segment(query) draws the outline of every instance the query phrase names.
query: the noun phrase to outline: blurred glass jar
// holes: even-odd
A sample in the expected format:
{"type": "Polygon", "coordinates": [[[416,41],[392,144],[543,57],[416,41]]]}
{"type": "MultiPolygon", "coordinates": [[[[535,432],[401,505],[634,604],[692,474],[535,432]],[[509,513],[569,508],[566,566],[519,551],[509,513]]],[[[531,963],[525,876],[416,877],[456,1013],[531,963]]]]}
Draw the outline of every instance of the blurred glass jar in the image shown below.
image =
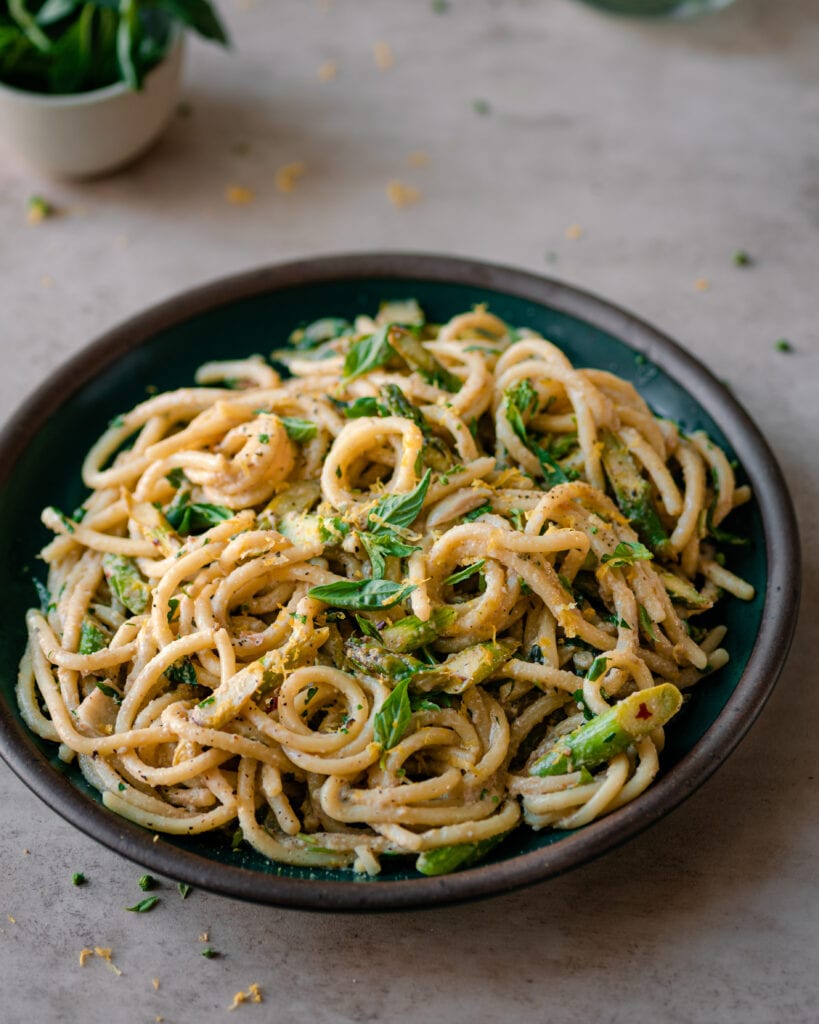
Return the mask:
{"type": "Polygon", "coordinates": [[[730,5],[734,0],[583,0],[593,6],[616,13],[640,16],[669,16],[677,18],[691,17],[701,13],[722,9],[730,5]]]}

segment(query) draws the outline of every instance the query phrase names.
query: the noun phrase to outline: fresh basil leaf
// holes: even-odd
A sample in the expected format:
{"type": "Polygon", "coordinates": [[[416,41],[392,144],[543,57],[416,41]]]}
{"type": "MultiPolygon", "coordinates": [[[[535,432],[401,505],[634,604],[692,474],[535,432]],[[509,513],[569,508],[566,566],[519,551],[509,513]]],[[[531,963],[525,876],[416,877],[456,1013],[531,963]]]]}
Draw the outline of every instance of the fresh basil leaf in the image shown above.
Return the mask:
{"type": "Polygon", "coordinates": [[[432,473],[428,469],[423,478],[412,491],[401,494],[390,495],[379,500],[368,515],[376,530],[388,526],[403,528],[409,527],[420,513],[429,485],[432,473]]]}
{"type": "Polygon", "coordinates": [[[289,345],[298,350],[304,350],[313,348],[326,342],[353,332],[353,325],[346,320],[339,318],[321,318],[293,331],[289,338],[289,345]]]}
{"type": "Polygon", "coordinates": [[[89,619],[84,618],[81,626],[80,637],[78,649],[78,653],[84,655],[92,654],[106,647],[108,642],[106,635],[89,619]]]}
{"type": "Polygon", "coordinates": [[[584,699],[582,688],[578,688],[571,694],[582,711],[585,720],[587,721],[595,717],[593,711],[589,708],[584,699]]]}
{"type": "Polygon", "coordinates": [[[366,550],[371,562],[373,577],[378,579],[383,578],[386,568],[386,556],[407,557],[419,549],[417,546],[407,544],[391,535],[386,531],[378,531],[368,532],[360,532],[359,537],[366,550]]]}
{"type": "Polygon", "coordinates": [[[386,364],[395,353],[388,340],[389,325],[384,325],[371,335],[362,338],[355,342],[348,352],[345,358],[343,373],[343,381],[348,382],[386,364]]]}
{"type": "Polygon", "coordinates": [[[638,614],[640,624],[644,631],[651,640],[655,642],[658,640],[654,628],[654,624],[645,608],[642,604],[638,604],[638,614]]]}
{"type": "Polygon", "coordinates": [[[116,705],[122,705],[122,696],[114,688],[107,684],[100,682],[96,682],[96,688],[98,689],[106,696],[112,699],[116,705]]]}
{"type": "Polygon", "coordinates": [[[351,419],[366,417],[384,417],[390,414],[388,410],[378,402],[376,398],[371,396],[363,396],[351,402],[341,402],[337,403],[342,410],[346,418],[351,419]]]}
{"type": "Polygon", "coordinates": [[[601,558],[601,563],[608,564],[612,567],[622,567],[634,565],[637,560],[653,560],[652,552],[642,543],[625,541],[619,543],[612,554],[604,554],[601,558]]]}
{"type": "Polygon", "coordinates": [[[416,587],[411,584],[399,584],[392,581],[379,579],[357,581],[347,580],[311,588],[308,592],[308,596],[318,599],[331,606],[356,610],[379,610],[391,607],[405,599],[416,587]]]}
{"type": "Polygon", "coordinates": [[[382,640],[380,632],[372,622],[366,618],[357,614],[355,614],[356,621],[362,633],[380,642],[382,640]]]}
{"type": "Polygon", "coordinates": [[[564,470],[557,461],[554,454],[540,445],[529,435],[525,417],[530,416],[538,411],[539,397],[530,379],[523,379],[505,391],[505,409],[506,417],[516,435],[521,441],[539,460],[546,484],[549,489],[560,484],[569,482],[576,474],[564,470]]]}
{"type": "Polygon", "coordinates": [[[411,710],[414,712],[420,710],[439,711],[453,706],[453,700],[452,696],[444,692],[432,691],[433,692],[422,694],[409,694],[411,710]]]}
{"type": "Polygon", "coordinates": [[[212,4],[206,0],[141,0],[146,7],[154,7],[165,14],[171,19],[193,30],[206,39],[228,45],[230,40],[212,4]]]}
{"type": "Polygon", "coordinates": [[[458,583],[462,582],[481,570],[487,559],[480,559],[478,561],[451,575],[444,580],[444,584],[452,586],[458,583]]]}
{"type": "Polygon", "coordinates": [[[166,669],[164,674],[169,681],[179,684],[197,685],[197,678],[195,669],[190,658],[186,656],[173,663],[173,664],[166,669]]]}
{"type": "Polygon", "coordinates": [[[40,9],[36,16],[36,20],[39,25],[44,27],[49,26],[61,20],[74,12],[83,0],[47,0],[40,9]]]}
{"type": "Polygon", "coordinates": [[[462,516],[462,519],[467,522],[473,522],[483,515],[492,511],[492,507],[490,503],[486,503],[481,505],[462,516]]]}
{"type": "Polygon", "coordinates": [[[176,467],[167,474],[165,478],[171,485],[173,487],[178,490],[186,480],[184,470],[180,467],[176,467]]]}
{"type": "Polygon", "coordinates": [[[173,501],[166,509],[164,514],[170,526],[182,536],[199,533],[221,522],[231,518],[235,514],[232,510],[220,505],[204,503],[190,503],[190,491],[179,491],[173,501]]]}
{"type": "Polygon", "coordinates": [[[142,913],[147,912],[153,909],[159,901],[159,897],[155,896],[150,896],[140,901],[133,906],[125,908],[127,910],[133,912],[142,913]]]}
{"type": "Polygon", "coordinates": [[[285,428],[288,437],[298,443],[303,443],[316,437],[318,432],[318,426],[315,422],[297,417],[281,417],[281,421],[285,428]]]}
{"type": "Polygon", "coordinates": [[[374,717],[374,740],[385,750],[389,750],[398,744],[403,736],[411,720],[412,714],[408,693],[409,679],[407,678],[397,684],[374,717]]]}

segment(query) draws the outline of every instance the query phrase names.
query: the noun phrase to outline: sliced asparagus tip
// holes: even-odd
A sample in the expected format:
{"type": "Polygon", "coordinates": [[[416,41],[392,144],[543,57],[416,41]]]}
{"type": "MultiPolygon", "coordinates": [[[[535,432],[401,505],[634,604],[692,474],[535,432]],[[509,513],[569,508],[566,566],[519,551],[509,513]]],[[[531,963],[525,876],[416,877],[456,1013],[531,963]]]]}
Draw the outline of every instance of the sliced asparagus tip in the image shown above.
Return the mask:
{"type": "Polygon", "coordinates": [[[484,857],[510,833],[504,832],[476,842],[445,846],[422,852],[416,860],[416,869],[422,874],[429,876],[435,876],[449,873],[460,868],[471,866],[476,863],[484,857]]]}
{"type": "Polygon", "coordinates": [[[429,379],[431,383],[451,392],[457,392],[461,387],[461,380],[442,365],[428,349],[415,337],[413,333],[394,324],[388,331],[388,341],[392,347],[410,367],[429,379]]]}
{"type": "Polygon", "coordinates": [[[404,653],[411,652],[435,640],[442,631],[452,624],[456,617],[456,611],[448,607],[441,607],[434,610],[426,623],[413,614],[401,619],[381,631],[382,640],[385,647],[394,653],[404,653]]]}
{"type": "Polygon", "coordinates": [[[566,774],[584,768],[591,768],[608,760],[627,749],[632,743],[648,734],[657,727],[665,725],[678,711],[682,703],[682,696],[678,688],[668,682],[647,689],[635,692],[566,736],[560,738],[555,745],[531,766],[529,774],[541,776],[566,774]]]}

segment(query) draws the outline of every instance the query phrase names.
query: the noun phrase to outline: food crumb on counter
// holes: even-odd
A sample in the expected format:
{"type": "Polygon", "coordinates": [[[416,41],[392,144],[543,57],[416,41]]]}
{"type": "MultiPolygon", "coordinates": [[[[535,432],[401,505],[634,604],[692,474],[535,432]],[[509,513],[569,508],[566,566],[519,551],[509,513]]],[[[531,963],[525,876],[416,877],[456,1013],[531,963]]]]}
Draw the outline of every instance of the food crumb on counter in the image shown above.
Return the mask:
{"type": "Polygon", "coordinates": [[[390,69],[394,66],[395,60],[392,49],[387,42],[380,40],[375,43],[373,47],[373,54],[376,65],[380,71],[386,71],[390,69]]]}
{"type": "Polygon", "coordinates": [[[395,180],[388,183],[386,190],[388,198],[393,205],[399,208],[414,204],[421,198],[421,191],[414,186],[395,180]]]}
{"type": "Polygon", "coordinates": [[[259,1003],[263,1001],[261,990],[257,983],[252,983],[249,987],[247,991],[239,991],[234,995],[232,1004],[227,1009],[234,1010],[239,1007],[242,1003],[248,1002],[259,1003]]]}
{"type": "MultiPolygon", "coordinates": [[[[228,185],[225,190],[225,197],[228,203],[235,205],[246,205],[252,203],[255,199],[255,193],[251,189],[244,186],[235,185],[228,185]]],[[[159,839],[156,835],[153,841],[155,842],[159,839]]]]}
{"type": "Polygon", "coordinates": [[[295,161],[284,165],[277,170],[275,176],[275,182],[277,190],[282,193],[290,193],[294,190],[297,180],[304,175],[307,169],[306,163],[302,161],[295,161]]]}

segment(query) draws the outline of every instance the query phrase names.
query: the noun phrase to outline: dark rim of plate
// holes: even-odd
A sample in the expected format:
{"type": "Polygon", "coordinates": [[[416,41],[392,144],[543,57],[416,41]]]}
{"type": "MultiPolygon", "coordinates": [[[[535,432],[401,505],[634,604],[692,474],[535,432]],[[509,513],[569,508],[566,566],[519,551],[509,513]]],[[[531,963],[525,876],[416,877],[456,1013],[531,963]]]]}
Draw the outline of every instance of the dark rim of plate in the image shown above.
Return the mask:
{"type": "Polygon", "coordinates": [[[800,584],[799,540],[794,512],[782,473],[762,434],[726,388],[697,360],[670,339],[635,316],[578,288],[513,268],[453,257],[387,251],[322,257],[257,269],[190,290],[133,318],[103,335],[57,369],[14,415],[0,434],[0,487],[6,483],[18,458],[49,417],[104,369],[160,331],[221,305],[304,284],[383,278],[402,278],[480,287],[522,298],[579,318],[619,338],[689,390],[725,434],[747,472],[762,517],[768,567],[764,612],[759,632],[743,675],[721,713],[695,746],[636,801],[543,849],[446,876],[371,883],[289,878],[226,865],[178,848],[89,800],[51,765],[9,708],[0,699],[0,753],[19,778],[50,807],[81,830],[113,850],[153,870],[227,896],[280,906],[315,910],[368,911],[426,907],[494,895],[561,874],[612,849],[641,832],[692,794],[734,750],[762,709],[784,664],[795,626],[800,584]]]}

